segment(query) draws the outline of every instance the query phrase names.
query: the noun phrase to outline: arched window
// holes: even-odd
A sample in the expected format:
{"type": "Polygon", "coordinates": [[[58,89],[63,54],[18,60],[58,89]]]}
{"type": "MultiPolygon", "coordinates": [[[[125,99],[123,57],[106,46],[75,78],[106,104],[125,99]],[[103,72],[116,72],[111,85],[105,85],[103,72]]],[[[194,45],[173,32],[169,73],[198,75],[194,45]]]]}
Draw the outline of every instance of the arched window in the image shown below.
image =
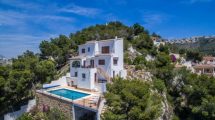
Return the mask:
{"type": "Polygon", "coordinates": [[[80,67],[80,61],[75,61],[72,63],[72,67],[80,67]]]}

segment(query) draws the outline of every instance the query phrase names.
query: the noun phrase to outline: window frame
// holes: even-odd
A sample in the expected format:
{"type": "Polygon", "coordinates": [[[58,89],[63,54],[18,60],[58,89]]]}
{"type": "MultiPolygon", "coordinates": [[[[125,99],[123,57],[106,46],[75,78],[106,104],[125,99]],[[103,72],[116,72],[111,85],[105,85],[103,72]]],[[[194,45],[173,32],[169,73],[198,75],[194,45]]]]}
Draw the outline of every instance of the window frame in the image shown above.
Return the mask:
{"type": "Polygon", "coordinates": [[[82,47],[81,53],[85,53],[86,52],[84,47],[83,49],[82,47]]]}
{"type": "Polygon", "coordinates": [[[117,58],[113,58],[113,65],[118,65],[118,59],[117,58]],[[115,64],[115,62],[116,62],[116,63],[115,64]]]}
{"type": "Polygon", "coordinates": [[[105,65],[105,59],[99,59],[98,61],[98,65],[105,65]]]}
{"type": "Polygon", "coordinates": [[[101,53],[104,54],[109,54],[110,52],[110,46],[102,46],[101,49],[101,53]]]}
{"type": "Polygon", "coordinates": [[[78,77],[78,72],[75,72],[75,77],[78,77]]]}
{"type": "Polygon", "coordinates": [[[86,79],[86,74],[84,73],[82,73],[82,79],[86,79]]]}

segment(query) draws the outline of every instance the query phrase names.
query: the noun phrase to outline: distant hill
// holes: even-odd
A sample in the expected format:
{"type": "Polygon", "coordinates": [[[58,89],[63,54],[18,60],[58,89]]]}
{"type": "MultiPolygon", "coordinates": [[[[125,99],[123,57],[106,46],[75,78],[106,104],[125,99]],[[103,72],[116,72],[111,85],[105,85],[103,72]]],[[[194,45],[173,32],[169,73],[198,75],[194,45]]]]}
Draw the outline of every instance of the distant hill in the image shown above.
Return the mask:
{"type": "Polygon", "coordinates": [[[181,49],[192,50],[199,51],[201,53],[205,55],[211,55],[215,56],[215,37],[213,36],[209,37],[195,37],[184,39],[173,41],[172,40],[171,44],[175,51],[177,51],[181,49]]]}

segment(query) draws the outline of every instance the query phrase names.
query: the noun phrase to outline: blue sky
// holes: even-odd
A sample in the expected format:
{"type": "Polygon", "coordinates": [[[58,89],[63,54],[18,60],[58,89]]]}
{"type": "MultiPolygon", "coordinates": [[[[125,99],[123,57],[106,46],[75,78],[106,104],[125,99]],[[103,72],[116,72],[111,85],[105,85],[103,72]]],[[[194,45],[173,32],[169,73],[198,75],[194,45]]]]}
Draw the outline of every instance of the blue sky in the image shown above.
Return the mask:
{"type": "Polygon", "coordinates": [[[166,38],[180,38],[192,36],[207,35],[215,35],[215,0],[31,0],[0,0],[0,53],[8,58],[15,57],[28,49],[35,52],[39,52],[38,45],[43,40],[47,40],[51,37],[55,37],[61,34],[69,35],[69,33],[74,32],[90,25],[104,23],[117,20],[122,22],[127,25],[131,25],[138,22],[151,32],[155,32],[166,38]]]}

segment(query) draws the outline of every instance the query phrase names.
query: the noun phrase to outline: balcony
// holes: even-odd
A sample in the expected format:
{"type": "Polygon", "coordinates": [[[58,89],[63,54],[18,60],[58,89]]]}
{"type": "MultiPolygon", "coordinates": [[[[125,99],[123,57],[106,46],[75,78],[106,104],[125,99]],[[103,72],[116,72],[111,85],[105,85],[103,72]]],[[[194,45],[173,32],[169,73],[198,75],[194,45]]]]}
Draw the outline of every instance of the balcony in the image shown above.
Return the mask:
{"type": "Polygon", "coordinates": [[[113,50],[101,51],[95,51],[95,55],[104,54],[110,54],[115,53],[114,48],[113,50]]]}
{"type": "Polygon", "coordinates": [[[79,68],[95,68],[95,66],[93,65],[90,65],[86,66],[82,66],[79,68]]]}

